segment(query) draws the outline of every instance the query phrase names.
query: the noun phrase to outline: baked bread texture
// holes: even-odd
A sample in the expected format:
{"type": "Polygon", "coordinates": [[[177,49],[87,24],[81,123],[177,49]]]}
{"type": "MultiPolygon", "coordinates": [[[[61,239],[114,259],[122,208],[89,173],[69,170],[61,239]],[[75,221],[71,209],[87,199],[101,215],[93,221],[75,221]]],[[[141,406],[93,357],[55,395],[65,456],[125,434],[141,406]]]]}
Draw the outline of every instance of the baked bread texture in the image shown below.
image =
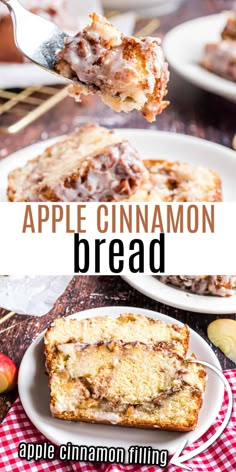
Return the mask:
{"type": "Polygon", "coordinates": [[[198,413],[202,404],[202,394],[204,390],[204,371],[198,364],[190,363],[168,350],[155,348],[142,343],[125,343],[119,342],[99,343],[95,345],[67,344],[58,345],[56,354],[51,365],[50,383],[51,393],[51,411],[57,417],[72,420],[118,424],[130,426],[149,427],[187,431],[194,429],[197,423],[198,413]]]}
{"type": "Polygon", "coordinates": [[[90,201],[119,201],[136,197],[137,202],[144,200],[146,195],[145,186],[148,180],[148,173],[136,150],[124,139],[114,132],[101,127],[95,124],[88,124],[64,139],[49,147],[39,156],[29,162],[22,168],[17,169],[9,174],[8,199],[12,201],[22,202],[61,201],[67,202],[90,201]]]}
{"type": "Polygon", "coordinates": [[[217,173],[210,169],[179,162],[173,162],[162,160],[145,160],[144,163],[149,172],[149,176],[151,185],[151,190],[149,196],[150,201],[183,202],[191,202],[195,201],[214,202],[222,201],[221,181],[217,173]]]}
{"type": "Polygon", "coordinates": [[[229,11],[228,14],[227,18],[227,22],[221,35],[222,39],[236,40],[236,9],[233,11],[229,11]]]}
{"type": "Polygon", "coordinates": [[[130,145],[128,141],[112,131],[106,129],[95,124],[87,124],[61,141],[49,147],[40,155],[27,163],[24,167],[13,170],[8,177],[8,200],[19,202],[43,202],[50,201],[54,202],[105,201],[135,201],[139,202],[182,201],[222,201],[220,178],[215,172],[209,169],[182,163],[156,160],[150,160],[142,161],[137,151],[130,145]]]}
{"type": "Polygon", "coordinates": [[[53,415],[61,419],[149,428],[158,428],[179,431],[190,431],[196,427],[205,389],[205,372],[202,366],[193,362],[195,357],[186,358],[189,333],[187,326],[169,325],[140,315],[122,314],[118,318],[100,317],[84,320],[60,319],[55,321],[45,335],[45,344],[46,362],[50,386],[50,407],[53,415]]]}
{"type": "Polygon", "coordinates": [[[116,318],[108,317],[100,317],[85,319],[80,321],[75,319],[65,318],[60,318],[54,321],[49,328],[45,336],[45,348],[47,365],[50,368],[51,361],[58,344],[77,343],[95,344],[101,341],[105,342],[121,340],[126,343],[137,342],[143,342],[148,345],[163,347],[170,349],[184,358],[187,354],[189,342],[189,330],[187,325],[169,325],[160,321],[140,315],[125,313],[116,318]]]}
{"type": "Polygon", "coordinates": [[[164,99],[167,93],[167,85],[169,78],[168,70],[160,44],[160,39],[148,37],[144,38],[126,37],[121,33],[105,18],[94,13],[90,15],[91,23],[74,37],[65,38],[65,47],[58,54],[57,72],[74,81],[68,92],[79,101],[81,94],[96,94],[109,106],[114,110],[128,112],[135,109],[139,110],[148,121],[154,121],[157,114],[161,113],[168,104],[164,99]]]}
{"type": "Polygon", "coordinates": [[[203,295],[210,295],[224,297],[228,297],[234,295],[236,286],[236,276],[232,276],[228,275],[224,276],[211,276],[207,275],[193,276],[160,276],[160,280],[165,283],[175,286],[183,290],[186,290],[196,294],[203,295]]]}

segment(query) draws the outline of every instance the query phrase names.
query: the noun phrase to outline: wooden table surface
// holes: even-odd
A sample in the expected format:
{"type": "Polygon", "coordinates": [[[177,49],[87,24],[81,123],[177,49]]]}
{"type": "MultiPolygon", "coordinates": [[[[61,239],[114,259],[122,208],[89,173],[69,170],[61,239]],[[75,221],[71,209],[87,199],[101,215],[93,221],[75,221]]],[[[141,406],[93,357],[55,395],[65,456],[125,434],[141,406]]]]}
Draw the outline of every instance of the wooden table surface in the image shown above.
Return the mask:
{"type": "MultiPolygon", "coordinates": [[[[132,127],[165,130],[197,136],[231,147],[232,139],[236,132],[236,109],[235,105],[219,97],[201,90],[184,81],[171,70],[171,80],[169,90],[169,97],[172,105],[152,124],[148,124],[136,111],[128,115],[114,113],[94,98],[87,98],[80,104],[75,104],[73,100],[68,98],[33,124],[16,135],[8,136],[0,136],[0,158],[4,158],[14,151],[35,142],[68,132],[89,121],[95,121],[105,126],[112,127],[132,127]]],[[[208,325],[216,316],[196,314],[175,309],[156,302],[140,294],[129,286],[119,277],[85,277],[74,277],[64,294],[58,299],[53,309],[43,317],[15,315],[1,324],[1,319],[7,314],[7,310],[0,310],[0,351],[8,355],[19,365],[25,351],[35,337],[48,326],[50,322],[58,316],[63,316],[85,309],[102,306],[119,305],[153,309],[187,323],[207,340],[206,330],[208,325]]],[[[158,34],[163,35],[174,26],[188,19],[218,12],[233,6],[235,0],[186,0],[177,13],[162,18],[158,34]]],[[[4,418],[5,414],[16,397],[17,390],[10,393],[0,395],[0,420],[4,418]]],[[[216,349],[215,350],[223,368],[232,368],[236,366],[216,349]]],[[[228,317],[235,319],[234,315],[228,317]]]]}

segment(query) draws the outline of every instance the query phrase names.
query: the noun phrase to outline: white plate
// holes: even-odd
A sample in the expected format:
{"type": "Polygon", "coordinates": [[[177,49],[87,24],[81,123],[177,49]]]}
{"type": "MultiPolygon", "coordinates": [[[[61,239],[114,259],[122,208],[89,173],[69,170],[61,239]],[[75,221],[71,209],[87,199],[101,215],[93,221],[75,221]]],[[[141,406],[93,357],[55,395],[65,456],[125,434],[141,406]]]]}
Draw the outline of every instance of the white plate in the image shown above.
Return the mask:
{"type": "Polygon", "coordinates": [[[187,80],[204,89],[224,97],[232,101],[236,102],[236,83],[225,79],[202,68],[199,64],[203,51],[205,45],[209,42],[214,42],[219,40],[220,34],[226,23],[226,17],[224,13],[200,18],[181,24],[170,31],[165,37],[163,45],[167,60],[172,67],[183,77],[187,80]]]}
{"type": "MultiPolygon", "coordinates": [[[[225,201],[236,201],[236,187],[235,183],[236,167],[236,153],[225,147],[196,138],[179,134],[138,129],[119,129],[118,132],[130,141],[139,152],[142,158],[155,159],[166,159],[172,161],[180,161],[195,165],[209,167],[215,170],[221,176],[223,187],[223,196],[225,201]]],[[[24,165],[30,159],[34,158],[40,153],[49,145],[56,141],[56,139],[44,141],[25,148],[0,161],[0,201],[6,201],[7,177],[8,173],[14,169],[24,165]]]]}
{"type": "Polygon", "coordinates": [[[0,64],[0,88],[6,89],[7,88],[20,88],[37,85],[41,85],[66,84],[65,80],[53,74],[47,72],[42,69],[34,64],[30,63],[16,64],[7,64],[3,63],[5,64],[0,64]]]}
{"type": "Polygon", "coordinates": [[[236,294],[231,297],[205,296],[193,294],[175,287],[162,283],[153,276],[149,275],[134,275],[132,276],[123,276],[122,278],[131,286],[141,293],[157,301],[177,308],[198,313],[217,314],[231,314],[236,312],[236,294]]]}
{"type": "MultiPolygon", "coordinates": [[[[208,374],[207,387],[197,429],[189,433],[184,433],[161,431],[150,431],[141,429],[81,423],[63,421],[52,417],[49,410],[49,395],[48,380],[45,374],[45,365],[43,351],[43,332],[32,344],[26,352],[20,365],[18,385],[20,397],[24,408],[29,418],[42,434],[57,445],[69,442],[91,446],[123,447],[127,450],[131,445],[150,446],[154,448],[167,449],[172,454],[186,437],[191,444],[202,436],[214,421],[222,404],[224,388],[222,383],[218,377],[209,370],[208,374]]],[[[123,312],[138,313],[170,323],[180,323],[172,318],[150,310],[127,307],[102,307],[80,312],[71,316],[78,319],[89,318],[96,316],[117,316],[123,312]]],[[[190,338],[190,352],[195,352],[199,359],[210,363],[219,368],[220,364],[214,353],[205,341],[195,332],[191,329],[190,338]]]]}
{"type": "Polygon", "coordinates": [[[183,0],[102,0],[102,3],[106,9],[117,9],[123,11],[135,11],[139,14],[148,17],[152,15],[164,15],[171,12],[175,10],[179,7],[183,0]]]}

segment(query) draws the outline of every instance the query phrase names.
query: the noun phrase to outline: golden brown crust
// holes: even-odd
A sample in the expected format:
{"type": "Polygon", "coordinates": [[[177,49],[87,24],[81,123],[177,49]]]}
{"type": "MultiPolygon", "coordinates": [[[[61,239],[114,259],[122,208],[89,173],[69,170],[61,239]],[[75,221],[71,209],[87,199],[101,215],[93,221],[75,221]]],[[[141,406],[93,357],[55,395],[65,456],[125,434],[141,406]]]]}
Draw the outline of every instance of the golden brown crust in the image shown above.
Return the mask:
{"type": "MultiPolygon", "coordinates": [[[[195,396],[196,406],[196,411],[194,415],[194,419],[185,426],[173,426],[173,424],[169,422],[164,422],[158,425],[154,422],[150,421],[147,423],[138,424],[130,418],[119,422],[116,426],[121,427],[128,427],[142,429],[152,430],[158,429],[176,432],[186,432],[191,431],[196,429],[198,421],[198,412],[200,411],[202,404],[202,398],[201,394],[195,396]]],[[[68,421],[80,421],[86,423],[102,424],[107,425],[111,425],[111,422],[105,420],[101,421],[97,421],[96,417],[91,416],[89,420],[85,417],[76,417],[73,415],[65,413],[63,414],[58,413],[55,417],[68,421]]]]}

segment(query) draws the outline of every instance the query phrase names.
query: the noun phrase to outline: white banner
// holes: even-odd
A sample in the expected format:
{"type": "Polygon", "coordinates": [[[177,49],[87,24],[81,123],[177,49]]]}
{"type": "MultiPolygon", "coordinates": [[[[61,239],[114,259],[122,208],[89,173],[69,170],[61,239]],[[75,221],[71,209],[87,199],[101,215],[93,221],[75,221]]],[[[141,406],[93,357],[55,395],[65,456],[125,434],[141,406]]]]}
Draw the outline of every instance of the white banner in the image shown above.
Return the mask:
{"type": "Polygon", "coordinates": [[[102,274],[118,274],[129,275],[135,273],[179,275],[228,275],[236,273],[236,203],[197,204],[183,203],[168,204],[122,203],[52,204],[0,203],[1,228],[0,235],[0,275],[70,275],[75,273],[91,275],[102,274]]]}

